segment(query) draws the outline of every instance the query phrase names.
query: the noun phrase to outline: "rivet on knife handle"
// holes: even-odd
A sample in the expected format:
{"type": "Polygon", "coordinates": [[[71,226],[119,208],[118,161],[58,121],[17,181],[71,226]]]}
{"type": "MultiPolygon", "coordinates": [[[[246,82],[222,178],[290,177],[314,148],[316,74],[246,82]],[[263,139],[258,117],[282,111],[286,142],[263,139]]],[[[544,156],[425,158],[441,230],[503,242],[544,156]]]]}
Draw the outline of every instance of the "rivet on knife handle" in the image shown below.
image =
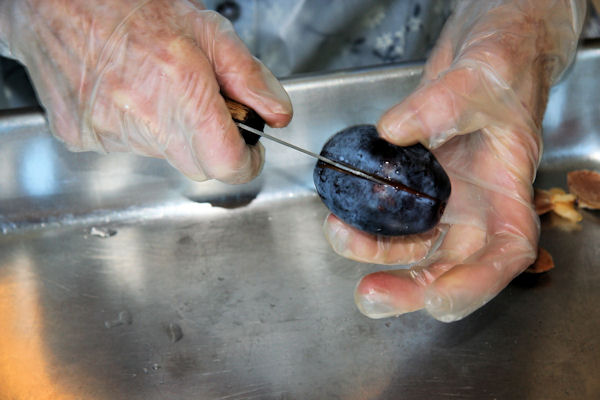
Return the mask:
{"type": "MultiPolygon", "coordinates": [[[[224,97],[225,101],[233,120],[238,123],[241,123],[262,132],[265,126],[265,121],[252,109],[234,100],[224,97]]],[[[241,127],[239,127],[242,135],[245,141],[248,145],[255,145],[261,137],[241,127]]]]}

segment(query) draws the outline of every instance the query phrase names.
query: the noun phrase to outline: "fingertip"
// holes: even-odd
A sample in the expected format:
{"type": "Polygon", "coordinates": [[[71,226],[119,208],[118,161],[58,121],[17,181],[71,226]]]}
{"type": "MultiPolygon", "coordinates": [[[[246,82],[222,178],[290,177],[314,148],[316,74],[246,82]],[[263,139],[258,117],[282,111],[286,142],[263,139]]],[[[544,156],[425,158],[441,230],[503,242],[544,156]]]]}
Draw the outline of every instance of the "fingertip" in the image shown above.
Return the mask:
{"type": "Polygon", "coordinates": [[[288,125],[292,118],[292,112],[288,113],[280,113],[267,115],[263,117],[268,125],[273,128],[282,128],[288,125]]]}
{"type": "Polygon", "coordinates": [[[368,318],[375,319],[380,319],[399,316],[401,313],[397,312],[392,306],[389,306],[387,300],[382,300],[382,296],[376,292],[371,293],[373,294],[363,295],[359,295],[355,294],[355,303],[359,311],[368,318]]]}
{"type": "Polygon", "coordinates": [[[456,310],[454,306],[455,303],[449,295],[440,293],[439,291],[429,290],[425,294],[425,298],[424,302],[426,311],[434,318],[439,321],[448,323],[460,320],[470,313],[466,309],[456,310]]]}
{"type": "Polygon", "coordinates": [[[433,284],[425,294],[425,310],[435,319],[446,323],[458,321],[468,316],[491,300],[494,295],[490,295],[483,297],[474,296],[466,290],[462,291],[452,290],[443,290],[433,284]]]}
{"type": "Polygon", "coordinates": [[[264,166],[265,158],[265,148],[260,142],[248,147],[250,152],[251,158],[251,166],[250,170],[251,172],[248,177],[245,183],[257,177],[261,173],[264,166]]]}
{"type": "Polygon", "coordinates": [[[274,77],[268,69],[261,64],[261,72],[259,76],[251,77],[246,81],[246,94],[243,86],[237,86],[234,90],[241,101],[254,109],[265,121],[271,127],[276,128],[280,128],[288,125],[293,116],[293,109],[290,98],[285,90],[278,80],[274,77]]]}
{"type": "Polygon", "coordinates": [[[423,127],[419,120],[415,120],[414,115],[406,111],[402,103],[385,112],[377,124],[377,129],[381,137],[398,146],[409,146],[418,143],[421,139],[423,132],[423,127]]]}
{"type": "Polygon", "coordinates": [[[202,118],[191,128],[193,132],[189,141],[195,163],[203,170],[207,177],[231,184],[239,184],[248,182],[257,176],[261,171],[264,161],[264,146],[259,143],[251,146],[246,144],[238,128],[234,123],[223,99],[217,94],[209,105],[203,111],[202,118]]]}
{"type": "Polygon", "coordinates": [[[386,241],[380,243],[379,238],[370,234],[361,231],[348,225],[332,214],[330,214],[326,219],[323,227],[325,236],[333,250],[341,256],[355,261],[372,263],[387,264],[386,259],[388,252],[389,246],[386,241]]]}
{"type": "MultiPolygon", "coordinates": [[[[269,126],[278,128],[288,125],[293,115],[293,110],[290,98],[284,87],[268,68],[259,60],[251,55],[245,47],[240,44],[237,49],[218,48],[213,61],[216,76],[222,91],[233,99],[242,103],[256,111],[265,121],[269,126]]],[[[242,42],[237,37],[229,39],[235,42],[242,42]]]]}
{"type": "Polygon", "coordinates": [[[423,287],[415,282],[411,276],[411,270],[396,270],[394,271],[381,271],[367,275],[361,279],[355,290],[355,302],[362,314],[374,319],[397,316],[423,308],[423,287]]]}
{"type": "Polygon", "coordinates": [[[464,318],[489,301],[497,291],[492,289],[498,282],[493,268],[475,264],[458,264],[440,277],[428,287],[424,295],[424,302],[426,311],[437,320],[444,322],[453,322],[464,318]]]}
{"type": "Polygon", "coordinates": [[[387,111],[381,118],[378,124],[378,129],[382,136],[393,143],[402,146],[412,145],[419,142],[428,147],[432,148],[437,147],[456,134],[471,132],[480,127],[468,118],[468,101],[459,94],[463,92],[464,81],[468,79],[463,71],[456,71],[447,74],[434,81],[424,84],[400,103],[387,111]]]}
{"type": "Polygon", "coordinates": [[[232,167],[229,172],[220,176],[216,176],[217,179],[228,184],[243,184],[251,181],[259,175],[264,165],[264,158],[265,151],[264,146],[260,143],[251,146],[247,146],[243,156],[245,160],[232,167]]]}
{"type": "Polygon", "coordinates": [[[250,91],[266,100],[265,104],[266,112],[276,115],[282,114],[291,117],[293,113],[293,107],[289,95],[279,80],[275,76],[260,60],[255,57],[251,57],[256,67],[249,69],[249,75],[248,88],[250,91]]]}
{"type": "Polygon", "coordinates": [[[351,258],[353,255],[349,253],[347,243],[348,245],[349,232],[345,224],[341,221],[333,214],[329,214],[324,221],[322,229],[326,239],[333,250],[338,254],[344,257],[351,258]]]}
{"type": "Polygon", "coordinates": [[[400,315],[402,312],[398,310],[389,292],[378,285],[376,281],[387,279],[385,272],[378,272],[364,277],[358,284],[355,290],[354,297],[355,303],[360,312],[367,317],[374,319],[378,319],[400,315]]]}

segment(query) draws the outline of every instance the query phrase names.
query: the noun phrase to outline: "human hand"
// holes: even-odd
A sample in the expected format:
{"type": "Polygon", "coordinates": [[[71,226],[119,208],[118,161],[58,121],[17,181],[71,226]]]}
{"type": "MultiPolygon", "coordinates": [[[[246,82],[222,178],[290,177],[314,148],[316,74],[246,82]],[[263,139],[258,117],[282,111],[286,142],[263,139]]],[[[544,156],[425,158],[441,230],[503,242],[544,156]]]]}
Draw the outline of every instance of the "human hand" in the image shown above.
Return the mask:
{"type": "Polygon", "coordinates": [[[424,308],[435,318],[446,322],[461,319],[490,300],[535,259],[539,232],[539,221],[532,206],[532,184],[542,152],[541,125],[549,88],[570,62],[575,49],[585,8],[585,2],[500,0],[487,2],[462,1],[447,23],[432,55],[426,65],[420,86],[405,100],[385,113],[378,123],[379,135],[398,145],[408,145],[420,142],[429,147],[449,174],[452,185],[452,193],[439,227],[422,235],[399,237],[372,236],[348,226],[331,214],[324,224],[325,234],[335,251],[344,256],[361,261],[385,264],[413,264],[411,268],[372,273],[364,277],[356,288],[355,299],[360,311],[371,318],[384,318],[424,308]]]}
{"type": "Polygon", "coordinates": [[[0,46],[5,54],[19,59],[27,68],[42,104],[46,110],[51,131],[72,150],[117,152],[128,151],[147,156],[163,158],[189,177],[198,181],[214,178],[231,183],[243,183],[260,173],[264,156],[263,145],[247,146],[233,122],[220,92],[251,107],[272,127],[283,127],[291,120],[292,108],[286,92],[267,68],[251,55],[226,19],[211,11],[203,11],[201,3],[182,0],[73,0],[65,1],[37,0],[7,0],[0,4],[0,46]]]}

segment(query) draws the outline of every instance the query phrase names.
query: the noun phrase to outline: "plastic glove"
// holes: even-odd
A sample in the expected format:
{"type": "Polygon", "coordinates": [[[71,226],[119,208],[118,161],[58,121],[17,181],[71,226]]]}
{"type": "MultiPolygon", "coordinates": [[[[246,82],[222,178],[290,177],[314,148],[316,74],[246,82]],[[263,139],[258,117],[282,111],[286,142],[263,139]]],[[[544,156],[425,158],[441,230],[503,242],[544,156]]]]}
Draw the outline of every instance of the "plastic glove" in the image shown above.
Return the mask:
{"type": "Polygon", "coordinates": [[[292,110],[287,94],[272,74],[256,59],[252,57],[227,20],[212,11],[203,11],[201,3],[182,0],[4,0],[0,5],[0,40],[3,54],[19,59],[27,68],[42,104],[46,110],[51,131],[72,150],[81,151],[90,150],[111,152],[131,151],[142,155],[164,158],[186,175],[195,180],[213,178],[232,183],[246,182],[258,174],[263,162],[264,149],[261,145],[247,146],[233,123],[220,92],[254,109],[273,127],[282,127],[290,121],[292,110]]]}
{"type": "Polygon", "coordinates": [[[420,86],[405,100],[384,114],[378,124],[379,135],[398,145],[408,145],[420,142],[429,147],[449,174],[452,185],[452,193],[440,226],[428,234],[396,238],[374,237],[347,226],[331,214],[327,219],[324,228],[327,238],[338,253],[357,260],[385,264],[414,263],[432,252],[430,256],[410,268],[373,273],[363,278],[355,291],[355,300],[362,313],[373,318],[392,316],[424,308],[436,319],[450,321],[461,319],[490,300],[535,259],[539,232],[539,221],[532,206],[532,184],[542,152],[541,124],[550,86],[568,65],[576,48],[585,6],[584,2],[544,0],[506,0],[502,1],[462,1],[447,23],[432,55],[426,65],[420,86]]]}

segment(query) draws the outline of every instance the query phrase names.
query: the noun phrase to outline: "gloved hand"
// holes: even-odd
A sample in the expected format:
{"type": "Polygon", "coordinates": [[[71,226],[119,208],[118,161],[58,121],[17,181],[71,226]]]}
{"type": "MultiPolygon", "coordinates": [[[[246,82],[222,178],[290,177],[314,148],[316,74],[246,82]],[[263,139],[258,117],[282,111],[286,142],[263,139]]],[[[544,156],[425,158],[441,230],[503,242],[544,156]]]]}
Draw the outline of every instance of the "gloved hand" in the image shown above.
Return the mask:
{"type": "Polygon", "coordinates": [[[449,174],[452,185],[452,193],[440,226],[432,232],[408,237],[392,238],[370,236],[346,225],[332,215],[327,218],[324,228],[326,236],[338,254],[362,261],[386,264],[409,264],[421,260],[410,268],[373,273],[364,277],[356,288],[355,299],[360,311],[372,318],[388,317],[424,308],[437,320],[450,321],[461,319],[490,300],[535,259],[539,232],[539,221],[532,206],[532,184],[542,152],[541,124],[549,89],[572,59],[580,31],[586,3],[564,0],[490,0],[459,2],[426,65],[420,86],[405,100],[385,113],[378,123],[379,135],[398,145],[408,145],[420,142],[429,147],[449,174]]]}
{"type": "Polygon", "coordinates": [[[195,181],[213,178],[232,183],[246,182],[258,174],[263,163],[264,149],[261,145],[247,146],[233,123],[220,92],[254,109],[273,127],[282,127],[290,121],[292,110],[288,96],[274,76],[256,59],[252,57],[227,20],[216,13],[202,10],[202,3],[183,0],[4,0],[0,5],[0,49],[4,55],[16,58],[27,67],[41,102],[47,112],[51,131],[73,151],[129,151],[143,155],[163,158],[195,181]]]}

